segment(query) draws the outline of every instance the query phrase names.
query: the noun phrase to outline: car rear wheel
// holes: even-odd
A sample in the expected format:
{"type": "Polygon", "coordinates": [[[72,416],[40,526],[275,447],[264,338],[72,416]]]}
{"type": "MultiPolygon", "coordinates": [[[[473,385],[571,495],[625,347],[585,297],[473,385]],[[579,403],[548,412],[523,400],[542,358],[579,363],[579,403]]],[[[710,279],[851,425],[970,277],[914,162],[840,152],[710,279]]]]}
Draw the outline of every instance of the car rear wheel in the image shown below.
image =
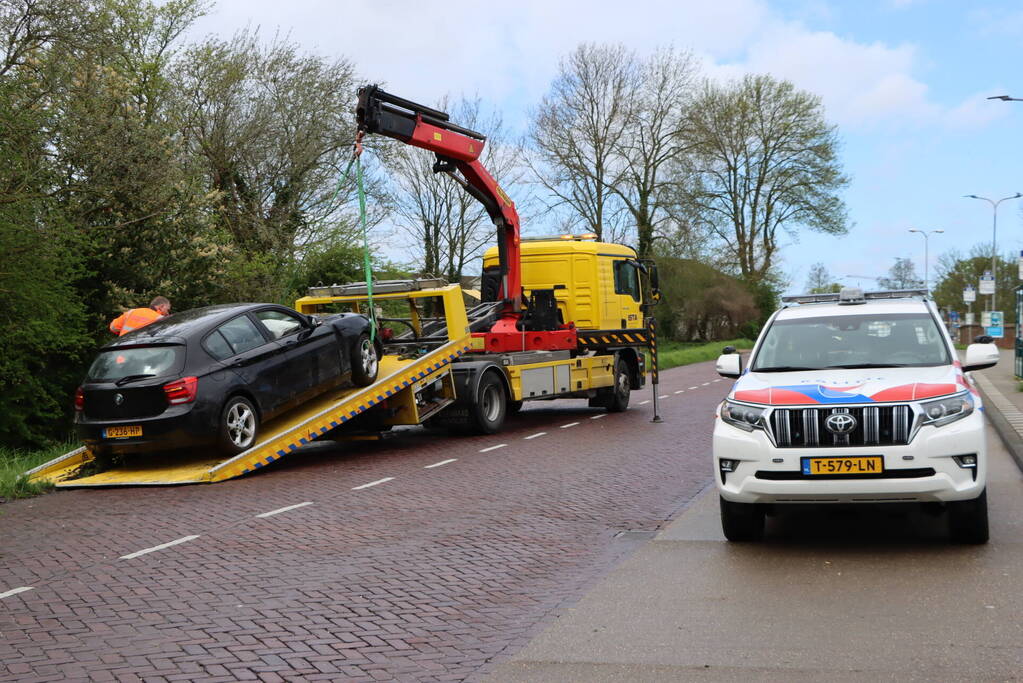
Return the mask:
{"type": "Polygon", "coordinates": [[[352,382],[358,386],[367,386],[376,381],[379,367],[379,361],[376,348],[367,333],[361,333],[353,349],[352,366],[352,382]]]}
{"type": "Polygon", "coordinates": [[[722,528],[725,537],[731,542],[753,541],[762,540],[764,531],[765,513],[762,505],[732,502],[720,497],[720,509],[722,528]]]}
{"type": "Polygon", "coordinates": [[[989,530],[986,489],[980,496],[971,500],[949,502],[947,506],[949,531],[952,540],[959,543],[974,544],[983,544],[989,541],[989,530]]]}
{"type": "Polygon", "coordinates": [[[257,411],[251,401],[243,396],[232,396],[225,405],[221,416],[219,436],[219,446],[222,451],[231,455],[239,453],[252,447],[256,441],[259,429],[259,419],[257,411]]]}

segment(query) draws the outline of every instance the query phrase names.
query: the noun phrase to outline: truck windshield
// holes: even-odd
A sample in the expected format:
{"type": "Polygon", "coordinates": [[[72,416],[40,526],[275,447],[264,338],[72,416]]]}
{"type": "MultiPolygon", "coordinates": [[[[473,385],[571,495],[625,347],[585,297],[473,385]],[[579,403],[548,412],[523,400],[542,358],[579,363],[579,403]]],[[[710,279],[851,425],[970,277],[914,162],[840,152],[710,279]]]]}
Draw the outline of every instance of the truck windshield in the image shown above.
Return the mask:
{"type": "Polygon", "coordinates": [[[117,348],[101,351],[88,371],[87,377],[88,381],[112,381],[125,379],[131,376],[153,376],[157,377],[180,374],[184,364],[184,347],[177,345],[162,345],[146,347],[117,348]]]}
{"type": "Polygon", "coordinates": [[[902,367],[916,367],[946,365],[952,362],[944,339],[933,318],[927,313],[902,314],[863,314],[775,320],[766,332],[751,368],[755,372],[783,371],[796,368],[804,369],[902,367]]]}

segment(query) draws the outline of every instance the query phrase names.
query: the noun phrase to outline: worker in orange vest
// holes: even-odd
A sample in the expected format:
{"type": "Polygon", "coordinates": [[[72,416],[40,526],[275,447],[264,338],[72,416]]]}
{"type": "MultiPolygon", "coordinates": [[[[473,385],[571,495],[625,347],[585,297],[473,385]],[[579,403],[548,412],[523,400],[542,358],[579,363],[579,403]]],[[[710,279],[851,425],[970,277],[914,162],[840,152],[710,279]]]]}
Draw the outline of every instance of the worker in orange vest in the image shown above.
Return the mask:
{"type": "Polygon", "coordinates": [[[110,323],[109,328],[112,333],[121,336],[155,321],[169,314],[171,306],[170,302],[166,297],[156,296],[147,308],[137,308],[129,310],[119,316],[110,323]]]}

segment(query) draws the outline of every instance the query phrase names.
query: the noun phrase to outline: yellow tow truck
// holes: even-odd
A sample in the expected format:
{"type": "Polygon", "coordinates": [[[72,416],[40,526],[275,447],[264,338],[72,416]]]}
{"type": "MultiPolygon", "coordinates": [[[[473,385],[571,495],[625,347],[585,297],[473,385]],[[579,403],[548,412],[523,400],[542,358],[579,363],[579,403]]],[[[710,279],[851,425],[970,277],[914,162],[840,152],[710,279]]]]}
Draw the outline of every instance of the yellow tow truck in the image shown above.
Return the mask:
{"type": "Polygon", "coordinates": [[[435,171],[447,173],[483,204],[498,229],[498,244],[484,254],[480,299],[466,306],[467,295],[460,286],[435,280],[389,281],[317,287],[296,302],[296,310],[308,314],[352,310],[373,318],[383,349],[377,381],[369,386],[331,390],[264,425],[259,443],[228,459],[213,452],[136,456],[113,464],[99,463],[85,446],[28,472],[33,479],[53,481],[58,487],[183,484],[221,481],[260,469],[289,455],[316,439],[374,439],[397,425],[422,425],[489,434],[500,430],[507,416],[527,401],[577,397],[613,412],[627,409],[631,392],[643,387],[649,373],[654,385],[654,421],[661,421],[657,413],[656,333],[649,309],[659,299],[656,267],[626,246],[596,241],[591,235],[522,240],[515,206],[478,161],[486,137],[448,122],[447,115],[369,87],[361,89],[357,114],[361,133],[378,133],[436,152],[435,171]]]}

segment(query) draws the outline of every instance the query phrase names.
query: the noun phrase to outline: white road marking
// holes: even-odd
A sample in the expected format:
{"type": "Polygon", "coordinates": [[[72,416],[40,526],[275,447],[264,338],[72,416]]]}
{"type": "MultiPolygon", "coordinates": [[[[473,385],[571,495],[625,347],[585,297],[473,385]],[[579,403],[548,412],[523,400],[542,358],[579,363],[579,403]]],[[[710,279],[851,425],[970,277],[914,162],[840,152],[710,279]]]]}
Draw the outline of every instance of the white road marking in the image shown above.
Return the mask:
{"type": "Polygon", "coordinates": [[[666,393],[665,395],[661,395],[657,397],[660,399],[665,399],[669,397],[666,393]]]}
{"type": "Polygon", "coordinates": [[[380,484],[385,483],[394,479],[394,477],[389,477],[378,480],[352,488],[351,490],[359,490],[364,489],[375,486],[380,484]]]}
{"type": "Polygon", "coordinates": [[[478,450],[481,453],[492,451],[501,448],[505,447],[507,444],[502,443],[497,445],[478,450]]]}
{"type": "Polygon", "coordinates": [[[674,392],[676,395],[679,394],[684,393],[685,390],[678,390],[674,392]]]}
{"type": "Polygon", "coordinates": [[[650,402],[650,400],[643,400],[645,401],[641,401],[638,405],[644,405],[650,402]]]}
{"type": "Polygon", "coordinates": [[[256,515],[257,518],[265,518],[279,514],[284,512],[314,504],[311,502],[304,502],[293,505],[256,515]]]}
{"type": "Polygon", "coordinates": [[[525,437],[524,436],[524,440],[530,440],[547,434],[547,432],[539,432],[532,435],[525,437]]]}
{"type": "Polygon", "coordinates": [[[118,559],[133,559],[140,556],[190,541],[199,538],[199,535],[191,535],[166,543],[131,553],[121,557],[118,559]]]}
{"type": "Polygon", "coordinates": [[[2,599],[21,593],[32,590],[35,588],[26,586],[12,589],[2,593],[0,593],[0,599],[2,599]]]}
{"type": "Polygon", "coordinates": [[[578,422],[572,422],[574,423],[570,423],[563,425],[560,426],[561,429],[569,428],[575,426],[576,426],[580,423],[578,422]]]}
{"type": "Polygon", "coordinates": [[[713,382],[718,382],[723,381],[722,378],[717,378],[719,379],[714,379],[713,382]]]}
{"type": "Polygon", "coordinates": [[[709,382],[705,382],[701,385],[703,386],[707,386],[711,383],[709,382]]]}
{"type": "Polygon", "coordinates": [[[592,420],[603,418],[607,416],[607,413],[600,413],[602,414],[595,415],[589,418],[592,420]]]}
{"type": "Polygon", "coordinates": [[[434,468],[448,464],[457,461],[457,458],[453,458],[445,460],[423,467],[426,469],[434,468]]]}
{"type": "Polygon", "coordinates": [[[694,390],[699,388],[696,386],[692,386],[687,388],[689,389],[687,390],[694,390]]]}

